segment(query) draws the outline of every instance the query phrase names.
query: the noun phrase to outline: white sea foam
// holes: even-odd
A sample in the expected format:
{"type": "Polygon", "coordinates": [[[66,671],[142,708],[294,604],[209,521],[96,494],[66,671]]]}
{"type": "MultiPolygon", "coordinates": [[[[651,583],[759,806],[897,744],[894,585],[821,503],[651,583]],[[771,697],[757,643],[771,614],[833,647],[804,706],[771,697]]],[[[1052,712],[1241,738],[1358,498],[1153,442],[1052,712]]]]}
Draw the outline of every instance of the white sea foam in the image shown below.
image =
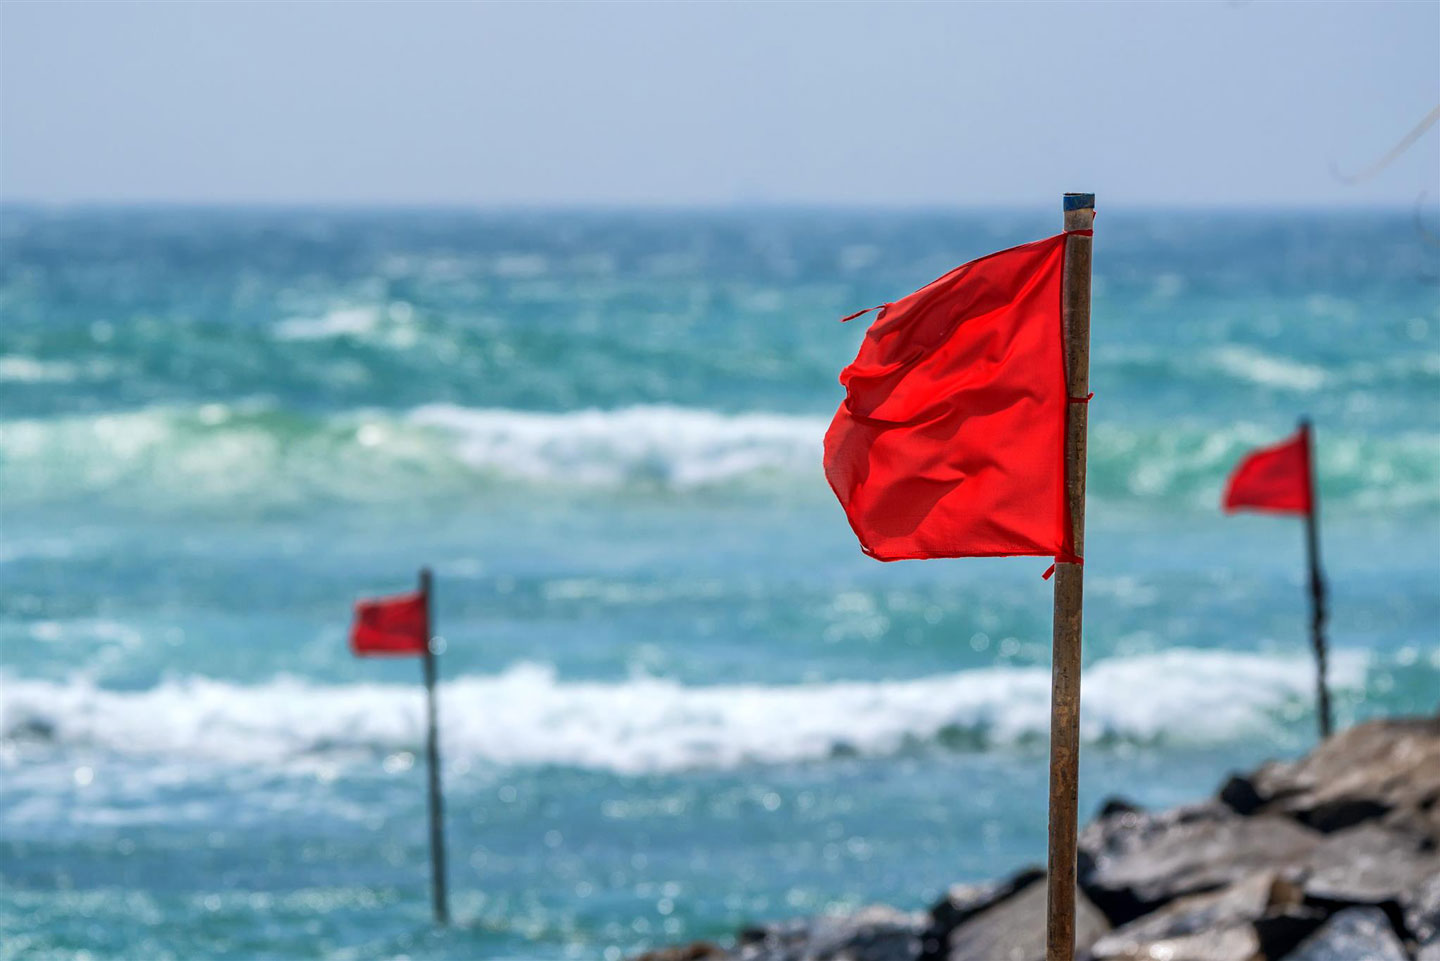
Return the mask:
{"type": "Polygon", "coordinates": [[[345,336],[360,336],[370,333],[377,327],[381,318],[379,310],[373,307],[338,307],[319,317],[294,317],[283,320],[276,324],[274,331],[276,338],[282,340],[314,340],[345,336]]]}
{"type": "Polygon", "coordinates": [[[1271,355],[1250,347],[1234,345],[1218,349],[1211,356],[1211,361],[1215,367],[1229,376],[1261,386],[1297,392],[1313,392],[1326,385],[1328,374],[1323,368],[1289,359],[1271,355]]]}
{"type": "Polygon", "coordinates": [[[531,479],[586,484],[616,484],[649,479],[682,489],[767,471],[806,472],[817,476],[825,419],[771,414],[726,415],[706,410],[662,406],[636,407],[611,411],[591,410],[553,414],[434,405],[416,409],[409,417],[413,423],[445,430],[456,437],[460,457],[473,467],[531,479]]]}
{"type": "MultiPolygon", "coordinates": [[[[418,486],[429,496],[484,496],[475,478],[512,488],[517,481],[560,488],[705,490],[713,486],[755,482],[802,487],[822,496],[821,449],[827,418],[773,413],[728,414],[697,408],[650,406],[554,413],[430,404],[402,414],[352,409],[317,418],[252,404],[149,408],[120,412],[0,421],[0,450],[10,502],[95,494],[137,498],[151,508],[179,509],[207,504],[286,507],[318,500],[373,503],[413,497],[418,486]]],[[[1094,426],[1090,449],[1091,494],[1096,499],[1163,498],[1213,508],[1226,473],[1246,450],[1277,439],[1274,423],[1237,422],[1215,430],[1175,424],[1136,429],[1105,421],[1094,426]]],[[[1440,451],[1433,434],[1420,431],[1378,436],[1328,432],[1320,449],[1320,474],[1336,501],[1371,510],[1434,504],[1440,499],[1440,451]]]]}
{"type": "MultiPolygon", "coordinates": [[[[851,681],[789,685],[689,686],[665,679],[639,678],[618,682],[564,681],[549,667],[522,663],[498,675],[462,677],[442,684],[440,711],[447,755],[506,765],[566,765],[631,773],[822,760],[840,754],[886,755],[954,736],[967,745],[999,748],[1044,735],[1048,728],[1049,672],[1044,668],[989,668],[909,680],[851,681]]],[[[418,686],[378,685],[323,686],[285,677],[251,687],[204,679],[170,681],[137,693],[102,690],[82,681],[58,682],[9,678],[0,687],[0,737],[135,755],[259,765],[416,750],[421,740],[421,693],[418,686]]],[[[1232,652],[1181,649],[1099,662],[1085,671],[1084,738],[1209,743],[1268,731],[1307,701],[1313,677],[1308,661],[1232,652]]],[[[1366,664],[1360,655],[1337,657],[1332,680],[1337,689],[1361,685],[1366,664]]]]}
{"type": "Polygon", "coordinates": [[[57,361],[41,361],[31,357],[15,354],[0,355],[0,382],[19,383],[57,383],[74,381],[78,375],[79,371],[75,364],[57,361]]]}

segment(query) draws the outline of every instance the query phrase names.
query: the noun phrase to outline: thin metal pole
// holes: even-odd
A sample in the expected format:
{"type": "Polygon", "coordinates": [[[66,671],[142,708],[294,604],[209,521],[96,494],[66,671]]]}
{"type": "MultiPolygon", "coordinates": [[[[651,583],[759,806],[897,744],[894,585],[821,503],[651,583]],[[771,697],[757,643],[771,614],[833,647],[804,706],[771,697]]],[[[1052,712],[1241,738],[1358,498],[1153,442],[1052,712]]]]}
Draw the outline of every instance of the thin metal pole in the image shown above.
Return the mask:
{"type": "Polygon", "coordinates": [[[1313,434],[1310,422],[1308,418],[1301,420],[1307,466],[1307,477],[1310,489],[1310,509],[1306,515],[1306,532],[1310,587],[1312,640],[1317,668],[1317,718],[1321,740],[1328,738],[1332,730],[1332,719],[1327,680],[1327,653],[1325,633],[1327,614],[1325,585],[1320,567],[1318,525],[1319,502],[1314,463],[1313,434]]]}
{"type": "MultiPolygon", "coordinates": [[[[1056,564],[1054,587],[1047,922],[1047,961],[1073,961],[1075,948],[1075,900],[1077,865],[1079,728],[1083,591],[1083,565],[1063,562],[1056,564]]],[[[1089,390],[1089,349],[1092,237],[1073,234],[1066,239],[1062,317],[1068,393],[1074,398],[1086,397],[1089,390]]],[[[1066,495],[1076,555],[1083,557],[1088,406],[1084,403],[1069,403],[1065,440],[1066,495]]],[[[1092,229],[1094,217],[1094,195],[1069,193],[1064,196],[1064,226],[1067,231],[1092,229]]]]}
{"type": "Polygon", "coordinates": [[[432,871],[432,890],[436,923],[447,926],[449,920],[443,828],[443,801],[441,792],[437,729],[437,717],[435,691],[436,681],[436,664],[432,644],[433,637],[431,613],[432,577],[428,567],[420,570],[420,589],[424,598],[426,617],[426,643],[423,655],[424,678],[427,695],[428,738],[427,743],[429,819],[432,871]]]}

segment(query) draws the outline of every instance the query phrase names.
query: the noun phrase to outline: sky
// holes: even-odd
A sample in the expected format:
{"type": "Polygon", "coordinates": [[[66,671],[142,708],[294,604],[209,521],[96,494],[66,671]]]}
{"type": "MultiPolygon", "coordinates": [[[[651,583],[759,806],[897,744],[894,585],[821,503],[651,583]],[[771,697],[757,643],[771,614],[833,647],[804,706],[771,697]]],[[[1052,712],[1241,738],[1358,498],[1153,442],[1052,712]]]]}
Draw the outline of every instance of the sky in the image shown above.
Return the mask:
{"type": "Polygon", "coordinates": [[[1095,191],[1103,206],[1408,205],[1440,198],[1440,129],[1430,128],[1402,158],[1360,185],[1335,176],[1370,166],[1440,103],[1440,2],[945,3],[225,3],[0,1],[0,200],[30,202],[135,202],[411,205],[1032,205],[1067,190],[1095,191]]]}

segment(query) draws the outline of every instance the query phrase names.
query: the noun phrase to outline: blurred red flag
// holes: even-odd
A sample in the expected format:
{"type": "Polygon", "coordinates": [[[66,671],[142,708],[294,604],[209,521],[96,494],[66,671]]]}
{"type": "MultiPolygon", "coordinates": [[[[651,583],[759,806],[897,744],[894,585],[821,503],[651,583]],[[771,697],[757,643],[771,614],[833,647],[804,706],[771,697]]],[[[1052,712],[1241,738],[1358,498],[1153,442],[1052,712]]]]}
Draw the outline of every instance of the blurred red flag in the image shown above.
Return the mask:
{"type": "Polygon", "coordinates": [[[1061,321],[1062,279],[1066,234],[999,252],[961,266],[909,296],[885,306],[867,334],[856,358],[839,376],[847,394],[825,437],[825,473],[866,553],[882,561],[969,556],[1038,555],[1076,562],[1064,492],[1064,433],[1068,407],[1061,321]]]}
{"type": "Polygon", "coordinates": [[[1227,512],[1245,508],[1272,512],[1310,514],[1313,504],[1309,433],[1308,428],[1302,427],[1293,437],[1279,444],[1254,451],[1242,460],[1230,478],[1224,494],[1223,505],[1227,512]]]}
{"type": "Polygon", "coordinates": [[[355,606],[355,619],[351,633],[351,646],[356,656],[399,656],[423,654],[426,650],[429,631],[426,598],[422,592],[358,601],[355,606]]]}

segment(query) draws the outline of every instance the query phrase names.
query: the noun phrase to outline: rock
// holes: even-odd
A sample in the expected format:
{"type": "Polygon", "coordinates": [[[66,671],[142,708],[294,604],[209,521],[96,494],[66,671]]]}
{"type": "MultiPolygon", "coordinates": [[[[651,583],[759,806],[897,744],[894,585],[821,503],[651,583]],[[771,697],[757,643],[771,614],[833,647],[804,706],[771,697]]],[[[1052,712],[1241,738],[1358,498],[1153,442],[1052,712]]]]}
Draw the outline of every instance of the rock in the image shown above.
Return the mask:
{"type": "Polygon", "coordinates": [[[930,908],[931,933],[943,937],[964,921],[1045,877],[1045,871],[1037,867],[1029,867],[1003,881],[981,884],[954,885],[947,892],[945,897],[930,908]]]}
{"type": "MultiPolygon", "coordinates": [[[[1259,950],[1259,942],[1250,925],[1253,920],[1262,916],[1270,909],[1279,883],[1274,872],[1257,873],[1224,889],[1183,897],[1114,930],[1100,938],[1091,950],[1097,959],[1141,957],[1151,956],[1160,943],[1209,931],[1218,933],[1242,926],[1248,935],[1249,948],[1234,955],[1241,959],[1248,958],[1259,950]]],[[[1211,949],[1202,953],[1205,958],[1229,956],[1211,949]]]]}
{"type": "Polygon", "coordinates": [[[1391,828],[1413,834],[1440,847],[1440,793],[1422,796],[1415,806],[1402,805],[1391,811],[1380,822],[1391,828]]]}
{"type": "Polygon", "coordinates": [[[1080,847],[1087,856],[1079,881],[1086,893],[1114,924],[1123,925],[1183,895],[1226,887],[1264,868],[1280,869],[1304,859],[1323,836],[1282,816],[1240,817],[1223,804],[1213,803],[1177,809],[1160,814],[1124,813],[1094,822],[1081,834],[1080,847]]]}
{"type": "Polygon", "coordinates": [[[1268,870],[1258,872],[1226,888],[1180,898],[1105,935],[1095,943],[1091,951],[1096,961],[1128,961],[1134,959],[1172,958],[1190,961],[1249,961],[1259,954],[1277,958],[1325,920],[1323,913],[1303,908],[1303,894],[1299,886],[1268,870]]]}
{"type": "Polygon", "coordinates": [[[1284,907],[1269,913],[1253,922],[1253,927],[1259,940],[1261,953],[1264,958],[1281,958],[1326,921],[1330,912],[1313,906],[1303,905],[1295,907],[1284,907]]]}
{"type": "Polygon", "coordinates": [[[1404,922],[1409,935],[1422,945],[1434,944],[1440,949],[1440,874],[1433,874],[1400,899],[1404,922]]]}
{"type": "Polygon", "coordinates": [[[848,916],[803,919],[752,929],[743,933],[733,957],[747,961],[917,961],[921,951],[921,936],[928,924],[929,918],[923,913],[908,913],[882,906],[871,906],[848,916]]]}
{"type": "Polygon", "coordinates": [[[1262,806],[1265,800],[1257,791],[1251,778],[1240,775],[1232,775],[1222,787],[1217,798],[1236,813],[1245,816],[1252,814],[1262,806]]]}
{"type": "MultiPolygon", "coordinates": [[[[1017,893],[969,919],[949,933],[947,961],[1044,961],[1046,954],[1046,915],[1047,885],[1043,879],[1032,882],[1017,893]]],[[[1088,901],[1083,892],[1076,890],[1076,934],[1077,952],[1083,954],[1109,927],[1105,917],[1088,901]]]]}
{"type": "Polygon", "coordinates": [[[1031,866],[1003,881],[983,884],[954,885],[947,892],[945,897],[930,909],[930,924],[922,935],[921,961],[935,961],[946,956],[950,932],[965,921],[1045,877],[1045,870],[1031,866]]]}
{"type": "Polygon", "coordinates": [[[1096,819],[1101,819],[1129,813],[1139,814],[1144,812],[1144,807],[1121,797],[1110,797],[1103,803],[1101,808],[1096,815],[1096,819]]]}
{"type": "Polygon", "coordinates": [[[1124,950],[1114,953],[1094,953],[1094,961],[1155,961],[1160,958],[1169,961],[1253,961],[1260,956],[1261,947],[1253,928],[1245,925],[1143,942],[1130,945],[1124,950]]]}
{"type": "Polygon", "coordinates": [[[1384,912],[1377,908],[1357,907],[1341,911],[1333,916],[1313,934],[1307,938],[1292,952],[1284,956],[1286,961],[1408,961],[1408,956],[1384,912]]]}
{"type": "Polygon", "coordinates": [[[630,961],[705,961],[710,958],[716,961],[723,961],[729,954],[717,944],[702,941],[680,946],[660,949],[636,956],[630,961]]]}
{"type": "MultiPolygon", "coordinates": [[[[1252,786],[1262,802],[1259,812],[1288,814],[1323,832],[1337,831],[1397,811],[1409,814],[1434,810],[1440,797],[1440,717],[1372,721],[1353,727],[1327,740],[1308,756],[1292,763],[1266,765],[1251,777],[1252,786]]],[[[1435,827],[1433,818],[1422,817],[1417,820],[1435,827]]],[[[1440,836],[1431,835],[1439,843],[1440,836]]]]}
{"type": "Polygon", "coordinates": [[[1315,901],[1338,905],[1344,904],[1381,905],[1411,900],[1434,877],[1440,874],[1440,855],[1422,839],[1375,824],[1366,824],[1327,836],[1300,864],[1306,896],[1315,901]]]}

